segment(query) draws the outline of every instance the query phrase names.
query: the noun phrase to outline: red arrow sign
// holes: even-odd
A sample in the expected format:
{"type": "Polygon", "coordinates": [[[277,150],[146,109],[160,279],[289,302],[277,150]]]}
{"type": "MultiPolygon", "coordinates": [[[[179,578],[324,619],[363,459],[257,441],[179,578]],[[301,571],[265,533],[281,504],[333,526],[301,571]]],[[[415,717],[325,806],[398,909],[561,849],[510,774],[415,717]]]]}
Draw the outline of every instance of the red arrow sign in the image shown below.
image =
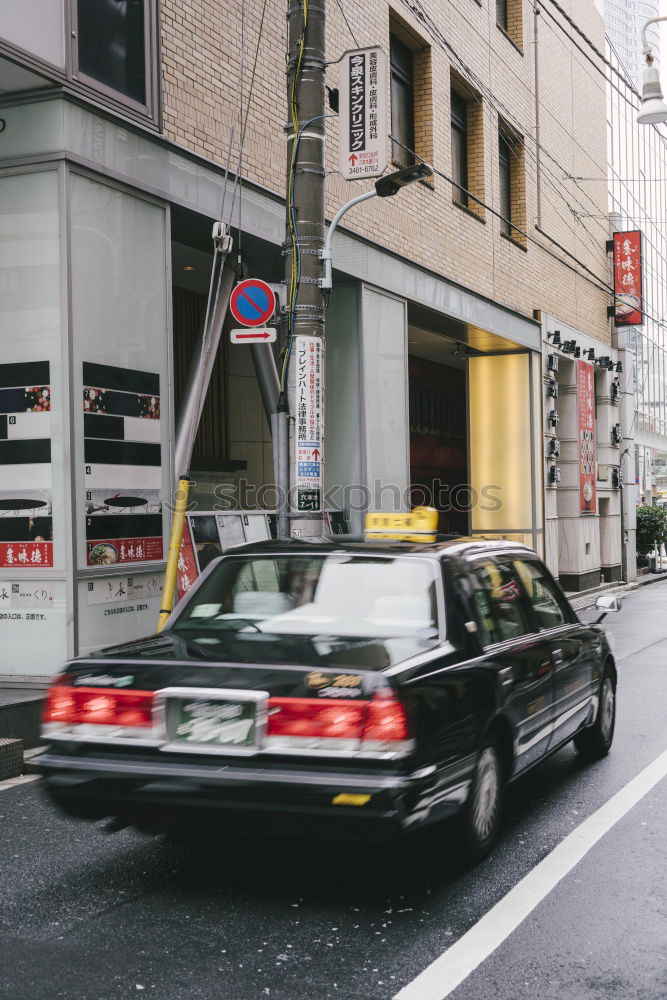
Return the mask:
{"type": "Polygon", "coordinates": [[[353,166],[355,165],[358,158],[356,154],[352,153],[349,157],[349,160],[353,166]]]}
{"type": "Polygon", "coordinates": [[[316,461],[318,460],[320,455],[320,451],[316,448],[312,450],[312,458],[316,461]]]}
{"type": "Polygon", "coordinates": [[[275,328],[265,328],[248,330],[244,328],[238,328],[230,330],[230,339],[231,343],[236,343],[259,342],[270,343],[275,342],[277,334],[275,328]]]}

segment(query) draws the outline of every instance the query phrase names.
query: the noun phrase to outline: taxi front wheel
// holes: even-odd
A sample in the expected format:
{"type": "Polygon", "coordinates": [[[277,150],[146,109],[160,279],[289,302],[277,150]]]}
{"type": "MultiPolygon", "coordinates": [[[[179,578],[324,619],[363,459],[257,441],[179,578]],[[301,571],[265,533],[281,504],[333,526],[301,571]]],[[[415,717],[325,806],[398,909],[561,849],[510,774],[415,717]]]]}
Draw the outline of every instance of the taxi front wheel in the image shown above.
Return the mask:
{"type": "Polygon", "coordinates": [[[504,770],[500,750],[494,737],[488,737],[484,742],[479,752],[467,801],[461,815],[461,825],[466,851],[473,860],[481,860],[488,854],[497,838],[500,826],[504,788],[504,770]]]}
{"type": "Polygon", "coordinates": [[[615,725],[616,703],[614,680],[608,668],[604,673],[600,690],[600,702],[596,721],[592,726],[585,729],[575,735],[574,742],[576,749],[583,758],[590,761],[602,758],[608,754],[612,744],[615,725]]]}

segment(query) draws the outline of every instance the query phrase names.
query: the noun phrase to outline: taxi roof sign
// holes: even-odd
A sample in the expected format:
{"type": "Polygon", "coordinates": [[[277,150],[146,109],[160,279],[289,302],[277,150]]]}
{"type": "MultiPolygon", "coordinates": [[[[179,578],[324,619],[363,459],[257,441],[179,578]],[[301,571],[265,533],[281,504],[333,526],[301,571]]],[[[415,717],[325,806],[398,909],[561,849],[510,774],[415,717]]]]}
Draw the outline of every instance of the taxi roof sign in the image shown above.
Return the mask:
{"type": "Polygon", "coordinates": [[[437,538],[437,532],[439,513],[434,508],[422,507],[415,507],[411,513],[367,513],[365,520],[365,536],[370,539],[385,539],[414,542],[435,542],[437,538]]]}

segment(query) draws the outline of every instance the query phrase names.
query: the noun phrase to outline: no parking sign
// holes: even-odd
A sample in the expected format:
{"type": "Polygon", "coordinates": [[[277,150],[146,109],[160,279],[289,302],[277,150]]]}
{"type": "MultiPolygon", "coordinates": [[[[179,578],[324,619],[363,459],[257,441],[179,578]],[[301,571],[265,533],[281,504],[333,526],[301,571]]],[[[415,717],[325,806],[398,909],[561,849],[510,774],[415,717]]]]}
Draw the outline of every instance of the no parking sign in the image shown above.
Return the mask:
{"type": "Polygon", "coordinates": [[[275,295],[269,284],[261,279],[252,278],[243,280],[236,285],[231,295],[230,302],[230,310],[235,320],[244,327],[257,327],[265,325],[275,311],[275,295]]]}

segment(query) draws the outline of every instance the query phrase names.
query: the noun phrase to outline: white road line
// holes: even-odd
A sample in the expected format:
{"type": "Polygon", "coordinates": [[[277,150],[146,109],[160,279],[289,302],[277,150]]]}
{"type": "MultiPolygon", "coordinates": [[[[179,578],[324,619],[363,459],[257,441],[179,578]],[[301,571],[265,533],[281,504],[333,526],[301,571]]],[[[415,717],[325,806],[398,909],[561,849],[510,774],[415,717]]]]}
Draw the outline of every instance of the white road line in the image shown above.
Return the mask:
{"type": "Polygon", "coordinates": [[[667,774],[667,751],[665,751],[569,835],[462,937],[395,996],[393,1000],[444,1000],[480,965],[491,955],[554,888],[582,859],[595,844],[667,774]]]}
{"type": "Polygon", "coordinates": [[[17,777],[0,781],[0,792],[2,792],[16,786],[31,782],[37,780],[40,776],[38,775],[29,774],[17,777]]]}

